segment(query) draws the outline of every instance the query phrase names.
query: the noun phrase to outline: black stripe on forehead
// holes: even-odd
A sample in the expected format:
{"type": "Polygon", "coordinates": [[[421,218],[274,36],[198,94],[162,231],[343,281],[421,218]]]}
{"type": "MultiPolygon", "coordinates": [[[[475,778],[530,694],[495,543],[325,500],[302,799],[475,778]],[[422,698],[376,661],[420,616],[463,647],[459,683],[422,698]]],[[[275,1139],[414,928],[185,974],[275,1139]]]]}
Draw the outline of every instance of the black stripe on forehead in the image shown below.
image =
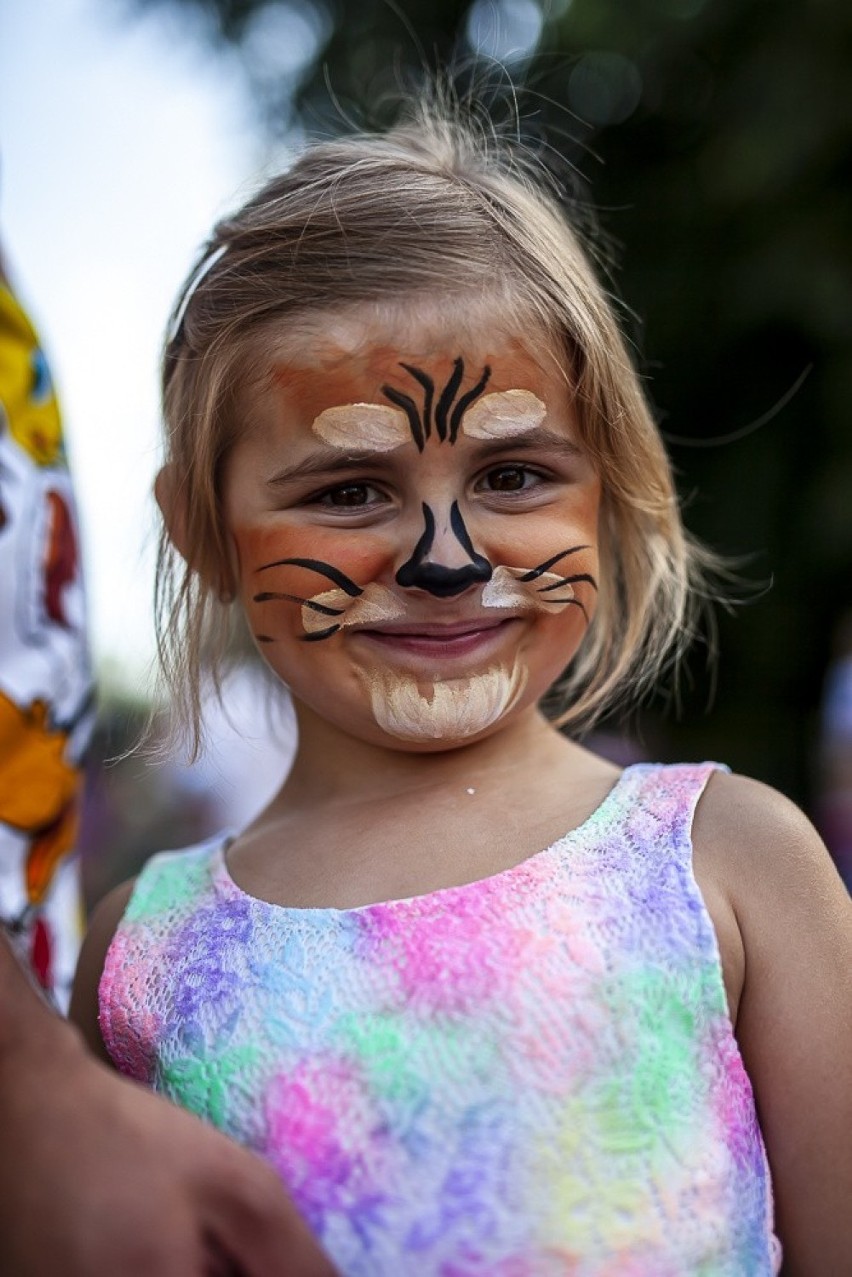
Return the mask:
{"type": "Polygon", "coordinates": [[[450,432],[449,439],[452,444],[456,441],[464,412],[483,392],[489,381],[491,374],[490,366],[486,365],[479,381],[476,385],[458,400],[452,412],[450,420],[450,432]]]}
{"type": "MultiPolygon", "coordinates": [[[[453,361],[453,369],[434,406],[434,425],[439,441],[456,443],[464,412],[483,392],[491,377],[491,367],[486,365],[477,384],[457,399],[464,376],[465,367],[463,358],[459,356],[453,361]]],[[[406,413],[413,440],[419,451],[423,451],[427,439],[432,435],[435,382],[425,371],[413,365],[401,362],[400,366],[419,384],[423,391],[423,402],[421,407],[410,396],[388,384],[382,385],[382,392],[388,400],[406,413]]]]}
{"type": "Polygon", "coordinates": [[[440,440],[444,441],[447,437],[448,429],[447,415],[460,386],[464,373],[464,363],[460,356],[454,362],[454,369],[441,394],[435,412],[437,432],[440,440]]]}

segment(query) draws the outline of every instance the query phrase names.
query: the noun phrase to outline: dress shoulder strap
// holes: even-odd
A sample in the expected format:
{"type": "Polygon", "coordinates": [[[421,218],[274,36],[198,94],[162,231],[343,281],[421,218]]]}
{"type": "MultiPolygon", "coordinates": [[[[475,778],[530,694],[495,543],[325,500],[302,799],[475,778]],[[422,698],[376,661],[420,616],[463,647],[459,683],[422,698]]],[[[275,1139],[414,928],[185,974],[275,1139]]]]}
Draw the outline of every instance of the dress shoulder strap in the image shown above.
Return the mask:
{"type": "Polygon", "coordinates": [[[713,761],[693,764],[664,764],[641,763],[627,769],[617,787],[618,813],[617,818],[638,859],[647,863],[674,860],[685,866],[691,864],[693,823],[698,804],[713,773],[729,769],[713,761]]]}

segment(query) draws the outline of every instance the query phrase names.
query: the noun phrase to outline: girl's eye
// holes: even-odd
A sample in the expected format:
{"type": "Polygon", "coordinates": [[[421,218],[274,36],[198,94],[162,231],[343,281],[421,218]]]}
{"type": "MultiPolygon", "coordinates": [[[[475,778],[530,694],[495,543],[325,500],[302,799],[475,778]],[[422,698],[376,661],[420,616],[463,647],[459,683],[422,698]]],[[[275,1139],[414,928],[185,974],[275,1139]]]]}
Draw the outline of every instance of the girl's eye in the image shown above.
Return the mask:
{"type": "Polygon", "coordinates": [[[484,477],[482,483],[486,490],[499,493],[524,491],[540,479],[539,475],[523,466],[517,465],[504,465],[496,468],[488,472],[484,477]]]}
{"type": "Polygon", "coordinates": [[[319,504],[329,505],[336,508],[355,509],[369,505],[375,500],[378,495],[377,490],[370,484],[360,482],[340,485],[322,494],[319,498],[319,504]]]}

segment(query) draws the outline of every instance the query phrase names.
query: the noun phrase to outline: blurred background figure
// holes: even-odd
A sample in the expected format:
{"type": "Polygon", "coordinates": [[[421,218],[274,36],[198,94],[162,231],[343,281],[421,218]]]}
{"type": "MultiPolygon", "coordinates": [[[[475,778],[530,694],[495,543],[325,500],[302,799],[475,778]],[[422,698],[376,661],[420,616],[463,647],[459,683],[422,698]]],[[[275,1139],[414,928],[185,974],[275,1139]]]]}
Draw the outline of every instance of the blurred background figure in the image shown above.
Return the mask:
{"type": "Polygon", "coordinates": [[[821,727],[817,765],[817,794],[815,806],[816,822],[847,886],[852,890],[852,611],[844,614],[836,628],[834,656],[828,668],[822,704],[821,727]]]}
{"type": "Polygon", "coordinates": [[[30,321],[14,295],[0,261],[0,921],[47,997],[66,1009],[83,924],[78,868],[71,858],[77,843],[83,758],[95,713],[88,651],[77,520],[65,455],[60,413],[46,357],[30,321]]]}
{"type": "MultiPolygon", "coordinates": [[[[646,382],[677,467],[688,527],[720,551],[740,560],[747,604],[719,618],[717,671],[708,670],[700,643],[678,695],[658,696],[628,727],[614,718],[601,741],[614,757],[718,758],[783,790],[819,819],[825,759],[818,711],[835,628],[852,603],[852,433],[848,428],[852,356],[849,168],[852,163],[852,10],[845,0],[803,5],[797,0],[640,0],[626,7],[620,0],[360,0],[73,0],[31,0],[0,13],[0,115],[5,152],[7,222],[56,355],[81,506],[94,649],[103,705],[96,754],[120,754],[149,712],[151,560],[149,490],[157,464],[156,366],[161,332],[176,289],[214,216],[241,203],[252,185],[285,161],[307,134],[335,134],[391,114],[395,98],[434,60],[459,67],[459,92],[473,79],[554,165],[554,176],[597,237],[597,256],[622,298],[646,382]]],[[[226,796],[242,797],[259,761],[224,777],[236,750],[226,745],[218,762],[182,775],[171,765],[148,769],[135,757],[97,775],[86,814],[87,878],[95,895],[157,848],[191,841],[217,822],[232,823],[226,796]]],[[[822,821],[830,845],[836,814],[822,821]]]]}

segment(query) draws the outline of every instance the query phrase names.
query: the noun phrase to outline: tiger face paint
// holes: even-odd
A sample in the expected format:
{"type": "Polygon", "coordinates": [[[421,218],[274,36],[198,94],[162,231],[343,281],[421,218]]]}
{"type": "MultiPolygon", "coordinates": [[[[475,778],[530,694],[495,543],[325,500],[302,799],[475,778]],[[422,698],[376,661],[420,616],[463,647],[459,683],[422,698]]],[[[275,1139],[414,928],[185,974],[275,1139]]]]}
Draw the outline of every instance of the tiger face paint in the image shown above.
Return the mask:
{"type": "Polygon", "coordinates": [[[412,677],[401,677],[393,670],[379,669],[365,677],[373,714],[379,727],[393,737],[412,742],[427,740],[465,740],[486,730],[514,706],[524,689],[528,677],[525,668],[516,660],[511,666],[495,665],[476,675],[444,680],[432,678],[421,682],[412,677]]]}
{"type": "Polygon", "coordinates": [[[437,397],[434,379],[420,367],[403,362],[399,365],[422,389],[422,404],[393,385],[383,384],[382,393],[396,408],[382,404],[362,403],[340,405],[323,410],[311,425],[319,438],[335,447],[350,449],[356,440],[360,446],[388,452],[402,446],[411,438],[421,453],[432,434],[441,442],[455,443],[460,429],[471,438],[509,438],[523,434],[541,424],[547,411],[543,402],[529,390],[517,389],[483,394],[491,376],[491,367],[486,365],[477,383],[463,395],[458,395],[464,374],[464,359],[460,356],[454,360],[452,374],[437,397]]]}
{"type": "Polygon", "coordinates": [[[462,346],[449,341],[410,352],[377,343],[361,353],[320,352],[309,366],[279,366],[251,405],[252,429],[235,445],[223,469],[222,495],[239,594],[264,658],[291,688],[300,713],[313,714],[372,741],[396,740],[404,748],[440,748],[494,731],[502,720],[533,707],[575,653],[595,612],[599,481],[579,442],[567,388],[553,361],[537,359],[515,340],[462,346]]]}

